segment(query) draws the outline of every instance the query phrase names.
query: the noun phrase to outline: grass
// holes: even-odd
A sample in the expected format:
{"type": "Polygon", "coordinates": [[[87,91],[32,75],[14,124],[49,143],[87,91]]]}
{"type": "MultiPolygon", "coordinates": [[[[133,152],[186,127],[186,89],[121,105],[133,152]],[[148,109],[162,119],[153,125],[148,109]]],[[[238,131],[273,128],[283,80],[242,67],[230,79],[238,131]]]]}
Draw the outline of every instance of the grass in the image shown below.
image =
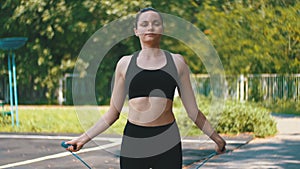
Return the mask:
{"type": "Polygon", "coordinates": [[[79,122],[74,108],[73,107],[41,106],[20,106],[18,110],[20,126],[18,127],[12,127],[10,117],[2,118],[2,123],[0,123],[1,126],[0,131],[3,132],[32,132],[55,133],[79,133],[83,131],[82,127],[81,127],[79,122]]]}
{"type": "Polygon", "coordinates": [[[300,115],[300,105],[299,101],[293,100],[277,100],[273,102],[268,102],[262,103],[262,105],[268,108],[274,113],[285,114],[300,115]]]}
{"type": "MultiPolygon", "coordinates": [[[[7,132],[30,133],[70,133],[77,134],[81,133],[85,131],[89,128],[105,113],[108,108],[107,106],[92,107],[88,106],[77,107],[69,106],[19,106],[18,112],[19,116],[19,127],[12,127],[10,117],[0,117],[0,132],[7,132]]],[[[187,124],[185,119],[185,124],[180,123],[181,119],[188,118],[186,113],[182,111],[177,110],[176,117],[179,124],[180,129],[183,135],[197,135],[201,134],[200,130],[193,125],[192,120],[187,124]]],[[[104,133],[109,134],[122,134],[125,124],[127,120],[127,113],[122,113],[119,119],[104,133]]]]}
{"type": "MultiPolygon", "coordinates": [[[[12,127],[11,124],[10,119],[0,118],[0,132],[49,133],[73,133],[77,134],[82,133],[88,129],[99,120],[101,116],[105,113],[108,108],[107,106],[83,106],[79,107],[69,106],[19,106],[19,115],[20,127],[12,127]]],[[[221,133],[228,134],[253,133],[254,136],[261,137],[266,137],[276,134],[276,123],[270,114],[270,110],[258,104],[250,103],[244,103],[227,100],[221,114],[215,114],[210,107],[210,101],[200,96],[198,99],[200,108],[208,118],[210,122],[214,125],[216,130],[221,133]]],[[[194,123],[189,119],[185,110],[179,99],[174,99],[174,109],[176,120],[182,136],[200,136],[202,133],[194,123]]],[[[122,135],[123,130],[127,119],[127,113],[122,113],[119,120],[112,125],[105,133],[108,134],[115,134],[122,135]]],[[[122,112],[127,112],[128,109],[125,104],[122,112]]]]}

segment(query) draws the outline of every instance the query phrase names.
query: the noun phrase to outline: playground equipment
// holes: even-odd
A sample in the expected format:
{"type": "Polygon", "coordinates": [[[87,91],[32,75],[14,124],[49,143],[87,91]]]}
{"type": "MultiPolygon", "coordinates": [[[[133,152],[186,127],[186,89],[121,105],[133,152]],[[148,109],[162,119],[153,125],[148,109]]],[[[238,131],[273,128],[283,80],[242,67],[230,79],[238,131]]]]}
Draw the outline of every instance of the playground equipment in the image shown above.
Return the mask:
{"type": "Polygon", "coordinates": [[[3,112],[11,116],[12,126],[14,126],[16,120],[16,126],[19,126],[18,111],[18,102],[17,85],[16,72],[15,55],[14,51],[24,45],[28,39],[29,38],[23,37],[12,37],[8,38],[1,38],[0,41],[0,49],[7,53],[8,57],[8,67],[9,85],[10,105],[10,112],[3,112]]]}

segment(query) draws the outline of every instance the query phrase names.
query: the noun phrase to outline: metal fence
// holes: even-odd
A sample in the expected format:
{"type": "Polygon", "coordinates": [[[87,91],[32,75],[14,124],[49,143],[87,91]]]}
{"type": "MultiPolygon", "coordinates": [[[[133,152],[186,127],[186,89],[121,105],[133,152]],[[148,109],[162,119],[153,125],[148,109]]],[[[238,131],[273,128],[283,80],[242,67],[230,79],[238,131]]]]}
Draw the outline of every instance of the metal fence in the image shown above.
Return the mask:
{"type": "MultiPolygon", "coordinates": [[[[300,100],[300,74],[284,74],[286,75],[278,74],[250,74],[248,75],[226,76],[226,82],[224,87],[226,94],[226,98],[229,98],[244,101],[248,100],[257,101],[274,101],[279,99],[288,100],[293,100],[299,102],[300,100]]],[[[194,75],[193,78],[196,83],[197,87],[197,93],[207,96],[211,93],[210,79],[209,75],[203,74],[198,75],[194,75]]]]}
{"type": "MultiPolygon", "coordinates": [[[[252,101],[275,101],[280,99],[283,100],[293,100],[300,103],[300,74],[248,74],[250,75],[226,76],[226,82],[224,86],[227,98],[243,101],[251,100],[252,101]]],[[[75,76],[71,74],[67,74],[65,77],[60,80],[58,91],[58,103],[61,104],[65,103],[72,104],[72,79],[75,76]]],[[[210,79],[209,75],[205,74],[197,74],[192,76],[193,83],[195,87],[196,92],[203,95],[208,96],[211,94],[211,90],[210,79]]],[[[7,78],[0,76],[0,99],[8,103],[9,101],[9,95],[7,78]]],[[[84,84],[79,85],[78,90],[85,94],[90,83],[84,84]]],[[[89,82],[88,78],[86,82],[89,82]]]]}

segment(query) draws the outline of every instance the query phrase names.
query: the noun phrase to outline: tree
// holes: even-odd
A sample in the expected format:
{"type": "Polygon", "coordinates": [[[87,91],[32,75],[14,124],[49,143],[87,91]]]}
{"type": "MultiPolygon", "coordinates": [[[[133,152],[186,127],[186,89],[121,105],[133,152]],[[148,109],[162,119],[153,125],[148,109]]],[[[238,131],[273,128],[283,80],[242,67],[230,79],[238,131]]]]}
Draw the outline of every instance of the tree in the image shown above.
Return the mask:
{"type": "MultiPolygon", "coordinates": [[[[191,22],[206,34],[218,52],[227,74],[254,73],[300,73],[299,34],[299,16],[300,2],[291,0],[264,0],[260,1],[240,0],[214,0],[210,1],[190,0],[184,1],[180,0],[170,1],[147,0],[143,1],[133,0],[80,0],[76,1],[66,0],[4,0],[0,6],[0,22],[2,26],[0,30],[0,37],[23,36],[30,38],[25,46],[17,51],[17,75],[21,102],[56,103],[56,91],[59,79],[67,73],[72,73],[79,53],[84,44],[92,34],[105,25],[121,17],[136,13],[141,8],[151,6],[164,13],[175,15],[191,22]]],[[[116,62],[125,54],[129,54],[139,49],[138,39],[133,36],[121,42],[108,52],[99,68],[101,74],[97,74],[97,91],[99,103],[107,103],[110,95],[110,86],[109,82],[112,77],[116,62]]],[[[175,53],[181,53],[186,59],[193,73],[206,73],[206,69],[199,58],[187,46],[176,39],[165,37],[161,47],[175,53]]],[[[6,61],[1,53],[0,58],[0,75],[7,75],[6,61]]]]}
{"type": "MultiPolygon", "coordinates": [[[[23,103],[34,98],[38,101],[49,103],[55,102],[55,91],[58,85],[58,80],[66,73],[72,73],[78,55],[83,45],[90,36],[98,29],[104,25],[120,17],[131,13],[135,13],[138,8],[143,5],[143,2],[126,0],[127,1],[109,1],[87,0],[74,1],[66,0],[43,0],[39,1],[27,0],[22,0],[18,1],[12,0],[6,0],[1,6],[1,22],[4,28],[0,30],[0,37],[20,36],[24,36],[29,38],[28,42],[25,47],[18,51],[18,55],[22,55],[22,57],[17,57],[18,75],[20,92],[20,99],[23,103]]],[[[0,69],[4,70],[3,65],[0,69]]]]}
{"type": "Polygon", "coordinates": [[[228,1],[222,5],[214,6],[213,0],[209,2],[203,3],[202,9],[197,15],[199,26],[203,26],[209,37],[214,44],[220,56],[226,70],[228,74],[251,73],[280,73],[299,72],[299,51],[299,40],[297,40],[299,36],[299,12],[295,9],[299,9],[299,3],[290,3],[287,5],[282,7],[278,1],[259,2],[239,1],[228,1]]]}

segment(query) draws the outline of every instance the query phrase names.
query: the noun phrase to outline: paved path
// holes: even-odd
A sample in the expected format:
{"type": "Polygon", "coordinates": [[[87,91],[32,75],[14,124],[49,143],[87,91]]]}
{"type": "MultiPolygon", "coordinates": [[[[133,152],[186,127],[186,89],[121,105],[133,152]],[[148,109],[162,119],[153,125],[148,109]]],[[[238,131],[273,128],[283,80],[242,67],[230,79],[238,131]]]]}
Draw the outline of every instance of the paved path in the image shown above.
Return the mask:
{"type": "Polygon", "coordinates": [[[274,117],[277,122],[278,133],[275,137],[262,139],[254,139],[248,144],[238,149],[226,154],[215,156],[207,162],[200,168],[212,168],[225,169],[231,168],[238,169],[263,168],[286,169],[300,169],[300,117],[298,116],[286,115],[282,116],[278,115],[274,115],[274,117]]]}
{"type": "MultiPolygon", "coordinates": [[[[243,142],[251,140],[246,136],[239,136],[241,143],[236,138],[226,138],[227,141],[234,140],[228,145],[228,149],[233,151],[222,155],[214,156],[205,163],[200,159],[204,159],[214,152],[214,145],[206,138],[185,138],[183,153],[185,169],[197,169],[199,165],[203,164],[201,168],[236,168],[240,169],[257,168],[269,168],[282,169],[280,168],[296,169],[300,169],[300,117],[288,116],[275,116],[279,133],[275,137],[263,139],[255,139],[245,145],[243,142]],[[194,140],[201,140],[199,142],[194,140]]],[[[68,140],[71,138],[55,137],[50,137],[45,139],[45,136],[37,136],[30,139],[28,134],[26,139],[22,137],[14,138],[12,133],[0,134],[1,139],[0,150],[0,168],[28,169],[37,168],[51,168],[64,169],[70,168],[77,169],[84,168],[81,162],[77,160],[67,152],[62,149],[59,144],[63,140],[68,140]],[[4,167],[10,165],[12,167],[4,167]]],[[[115,169],[119,168],[118,159],[119,143],[118,138],[111,137],[107,138],[100,137],[94,142],[89,143],[85,148],[89,152],[84,152],[79,155],[89,164],[94,168],[105,169],[115,169]]]]}

